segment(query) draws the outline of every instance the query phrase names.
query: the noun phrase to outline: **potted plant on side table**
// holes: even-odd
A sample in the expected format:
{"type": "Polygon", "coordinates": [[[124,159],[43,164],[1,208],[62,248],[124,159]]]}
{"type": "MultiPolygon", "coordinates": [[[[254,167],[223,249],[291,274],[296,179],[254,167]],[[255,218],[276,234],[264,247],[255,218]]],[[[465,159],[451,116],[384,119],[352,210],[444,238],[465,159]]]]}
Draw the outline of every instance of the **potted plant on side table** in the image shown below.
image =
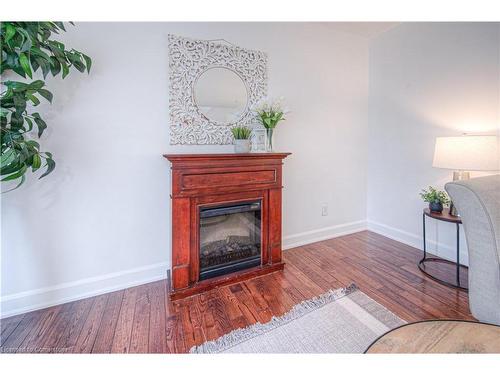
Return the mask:
{"type": "Polygon", "coordinates": [[[441,213],[445,205],[449,204],[450,200],[446,192],[436,189],[429,185],[429,190],[423,189],[420,195],[424,201],[429,203],[429,208],[431,212],[441,213]]]}

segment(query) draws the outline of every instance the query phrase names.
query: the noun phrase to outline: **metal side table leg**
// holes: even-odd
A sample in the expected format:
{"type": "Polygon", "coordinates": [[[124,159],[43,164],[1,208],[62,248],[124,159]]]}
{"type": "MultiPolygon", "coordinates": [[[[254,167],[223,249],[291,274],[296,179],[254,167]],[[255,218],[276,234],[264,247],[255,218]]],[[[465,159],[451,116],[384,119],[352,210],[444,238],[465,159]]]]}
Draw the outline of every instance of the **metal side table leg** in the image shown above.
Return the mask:
{"type": "Polygon", "coordinates": [[[459,233],[460,235],[459,229],[459,225],[457,222],[456,227],[456,242],[457,250],[456,248],[457,253],[457,257],[456,262],[457,260],[456,271],[456,278],[457,286],[461,287],[460,286],[460,238],[459,233]]]}
{"type": "Polygon", "coordinates": [[[424,213],[423,216],[423,247],[424,255],[422,260],[425,260],[426,258],[426,218],[425,220],[426,215],[424,213]]]}

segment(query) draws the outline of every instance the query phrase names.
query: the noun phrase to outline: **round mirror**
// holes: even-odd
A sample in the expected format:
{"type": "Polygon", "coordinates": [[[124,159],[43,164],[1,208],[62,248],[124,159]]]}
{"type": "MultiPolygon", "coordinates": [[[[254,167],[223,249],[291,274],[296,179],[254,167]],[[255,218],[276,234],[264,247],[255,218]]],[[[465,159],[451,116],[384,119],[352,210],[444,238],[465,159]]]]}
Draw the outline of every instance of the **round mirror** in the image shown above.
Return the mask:
{"type": "Polygon", "coordinates": [[[220,124],[229,124],[237,122],[241,117],[247,107],[248,95],[246,87],[241,77],[236,73],[229,69],[221,67],[215,67],[205,71],[200,75],[195,84],[194,90],[194,99],[200,111],[207,119],[220,124]]]}

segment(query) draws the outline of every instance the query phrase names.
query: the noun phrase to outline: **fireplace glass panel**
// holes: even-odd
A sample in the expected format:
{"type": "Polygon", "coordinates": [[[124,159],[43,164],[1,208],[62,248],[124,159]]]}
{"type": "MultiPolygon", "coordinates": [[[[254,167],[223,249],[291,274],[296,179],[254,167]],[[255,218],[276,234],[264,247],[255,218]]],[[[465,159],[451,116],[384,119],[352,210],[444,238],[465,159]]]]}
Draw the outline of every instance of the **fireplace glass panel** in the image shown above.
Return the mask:
{"type": "Polygon", "coordinates": [[[256,266],[261,264],[261,204],[259,200],[254,202],[206,208],[200,208],[200,280],[202,280],[256,266]]]}

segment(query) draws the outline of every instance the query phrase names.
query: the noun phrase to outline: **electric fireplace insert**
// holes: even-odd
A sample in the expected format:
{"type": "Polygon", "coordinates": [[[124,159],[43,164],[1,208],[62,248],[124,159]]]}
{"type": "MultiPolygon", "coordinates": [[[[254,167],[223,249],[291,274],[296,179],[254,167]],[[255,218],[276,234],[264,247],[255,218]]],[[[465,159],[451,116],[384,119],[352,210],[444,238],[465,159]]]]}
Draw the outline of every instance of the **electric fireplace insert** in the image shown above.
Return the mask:
{"type": "Polygon", "coordinates": [[[200,207],[199,254],[200,275],[198,280],[203,280],[260,265],[261,261],[261,200],[239,203],[228,205],[224,205],[213,207],[200,207]]]}

